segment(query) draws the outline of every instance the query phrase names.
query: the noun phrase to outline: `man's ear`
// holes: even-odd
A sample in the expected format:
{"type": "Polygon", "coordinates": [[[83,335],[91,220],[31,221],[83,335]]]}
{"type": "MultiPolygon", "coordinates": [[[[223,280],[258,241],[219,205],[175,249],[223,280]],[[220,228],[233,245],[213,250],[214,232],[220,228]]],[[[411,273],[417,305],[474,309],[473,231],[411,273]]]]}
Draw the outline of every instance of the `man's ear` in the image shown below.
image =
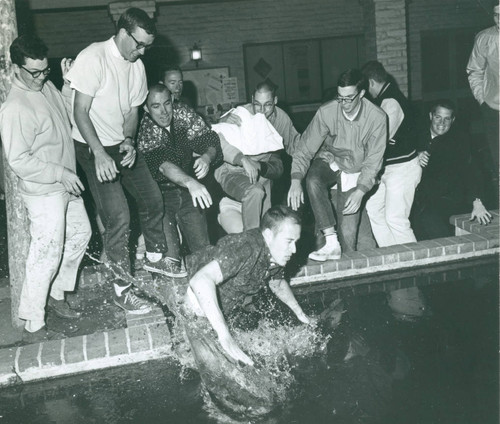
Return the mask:
{"type": "Polygon", "coordinates": [[[362,89],[359,96],[360,98],[360,99],[364,97],[366,92],[366,90],[364,89],[362,89]]]}
{"type": "Polygon", "coordinates": [[[146,101],[143,106],[143,110],[148,113],[150,113],[150,112],[147,106],[147,105],[146,101]]]}
{"type": "Polygon", "coordinates": [[[273,237],[273,232],[271,229],[267,228],[262,232],[263,237],[267,244],[268,244],[272,241],[273,237]]]}
{"type": "Polygon", "coordinates": [[[278,100],[278,96],[275,96],[274,99],[274,105],[277,105],[278,100]]]}
{"type": "Polygon", "coordinates": [[[429,112],[429,117],[432,122],[433,114],[432,112],[431,112],[429,112]]]}

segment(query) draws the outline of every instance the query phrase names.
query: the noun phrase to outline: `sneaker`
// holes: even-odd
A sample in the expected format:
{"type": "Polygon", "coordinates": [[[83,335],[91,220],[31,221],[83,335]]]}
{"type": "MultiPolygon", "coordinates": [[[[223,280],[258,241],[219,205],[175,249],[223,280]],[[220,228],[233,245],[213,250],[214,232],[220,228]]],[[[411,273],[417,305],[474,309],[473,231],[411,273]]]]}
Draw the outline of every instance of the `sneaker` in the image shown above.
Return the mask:
{"type": "Polygon", "coordinates": [[[121,296],[117,296],[115,292],[114,297],[114,303],[119,307],[130,314],[139,315],[150,313],[152,309],[150,304],[144,300],[136,296],[134,292],[129,288],[124,291],[121,296]]]}
{"type": "Polygon", "coordinates": [[[323,262],[327,260],[337,260],[341,258],[341,247],[336,236],[327,236],[325,245],[320,249],[316,251],[309,254],[308,257],[313,260],[323,262]]]}
{"type": "Polygon", "coordinates": [[[150,272],[161,274],[166,276],[175,278],[180,277],[187,277],[187,272],[181,268],[181,263],[169,257],[165,257],[159,261],[155,262],[151,262],[146,256],[144,260],[143,269],[150,272]]]}
{"type": "Polygon", "coordinates": [[[53,312],[60,318],[71,319],[76,319],[81,317],[81,313],[72,309],[69,305],[65,300],[57,300],[49,296],[48,305],[48,309],[53,312]]]}

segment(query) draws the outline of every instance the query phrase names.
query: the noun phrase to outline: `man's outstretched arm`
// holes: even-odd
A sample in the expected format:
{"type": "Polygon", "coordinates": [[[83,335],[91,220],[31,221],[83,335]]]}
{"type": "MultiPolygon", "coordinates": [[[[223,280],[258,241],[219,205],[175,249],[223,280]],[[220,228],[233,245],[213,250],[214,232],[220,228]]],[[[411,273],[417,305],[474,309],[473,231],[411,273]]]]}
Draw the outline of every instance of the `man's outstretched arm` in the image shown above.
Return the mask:
{"type": "Polygon", "coordinates": [[[214,260],[203,267],[192,277],[189,284],[203,312],[209,321],[218,336],[219,341],[227,354],[236,361],[240,361],[249,365],[253,365],[253,361],[241,350],[231,335],[228,327],[219,305],[216,292],[216,285],[221,283],[223,279],[222,273],[218,262],[214,260]]]}
{"type": "Polygon", "coordinates": [[[268,283],[270,288],[276,296],[292,310],[300,321],[307,324],[312,324],[314,323],[313,319],[306,315],[298,303],[289,285],[285,279],[281,279],[279,280],[272,280],[268,283]]]}

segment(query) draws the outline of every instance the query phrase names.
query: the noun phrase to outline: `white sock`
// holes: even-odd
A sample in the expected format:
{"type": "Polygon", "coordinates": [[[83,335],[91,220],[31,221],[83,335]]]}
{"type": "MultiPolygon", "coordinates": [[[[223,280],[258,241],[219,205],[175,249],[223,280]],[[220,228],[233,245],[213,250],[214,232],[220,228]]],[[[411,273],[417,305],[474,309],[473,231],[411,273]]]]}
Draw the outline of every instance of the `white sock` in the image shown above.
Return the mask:
{"type": "Polygon", "coordinates": [[[149,261],[154,263],[160,261],[162,258],[162,253],[154,252],[146,252],[146,256],[149,261]]]}
{"type": "Polygon", "coordinates": [[[28,332],[33,333],[39,330],[45,326],[45,324],[42,320],[42,322],[27,320],[25,326],[25,328],[28,332]]]}
{"type": "Polygon", "coordinates": [[[330,242],[328,241],[333,241],[333,240],[337,241],[338,240],[337,235],[337,233],[332,233],[330,234],[326,234],[325,237],[326,243],[330,242]]]}
{"type": "Polygon", "coordinates": [[[131,286],[130,284],[126,286],[120,286],[116,284],[114,284],[114,288],[115,292],[118,297],[121,297],[123,292],[131,286]]]}

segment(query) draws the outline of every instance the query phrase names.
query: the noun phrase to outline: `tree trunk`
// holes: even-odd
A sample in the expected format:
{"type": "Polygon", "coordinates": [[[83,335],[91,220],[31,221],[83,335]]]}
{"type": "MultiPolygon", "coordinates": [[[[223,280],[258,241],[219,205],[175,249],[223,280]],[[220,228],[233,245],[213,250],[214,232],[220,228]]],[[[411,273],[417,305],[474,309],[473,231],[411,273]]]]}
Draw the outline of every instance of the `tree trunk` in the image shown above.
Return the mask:
{"type": "MultiPolygon", "coordinates": [[[[24,267],[30,240],[26,212],[17,188],[17,178],[6,162],[4,155],[2,150],[2,160],[4,167],[4,187],[7,212],[9,269],[11,296],[11,306],[12,326],[21,327],[25,323],[18,318],[18,307],[25,272],[24,267]]],[[[17,36],[17,28],[15,6],[15,0],[0,0],[0,104],[4,102],[10,89],[13,73],[12,65],[10,59],[9,48],[12,42],[17,36]]]]}

